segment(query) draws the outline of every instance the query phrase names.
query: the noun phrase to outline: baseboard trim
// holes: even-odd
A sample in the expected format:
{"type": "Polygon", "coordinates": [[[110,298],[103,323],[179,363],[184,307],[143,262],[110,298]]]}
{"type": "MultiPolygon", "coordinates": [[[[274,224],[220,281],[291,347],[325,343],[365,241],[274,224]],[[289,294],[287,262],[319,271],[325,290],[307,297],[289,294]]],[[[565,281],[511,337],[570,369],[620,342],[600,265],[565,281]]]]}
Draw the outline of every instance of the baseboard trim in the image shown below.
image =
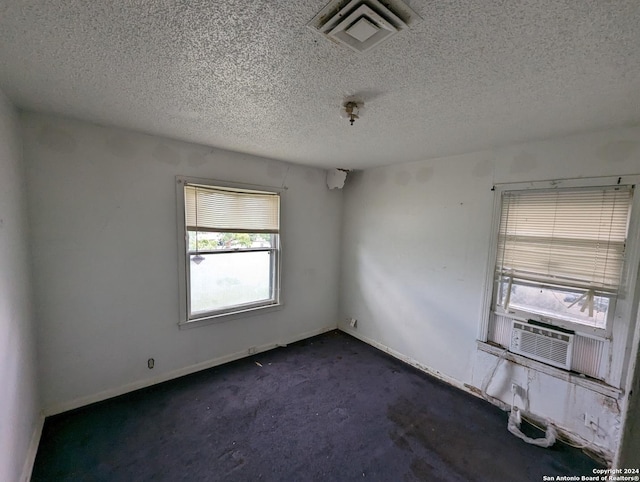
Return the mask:
{"type": "Polygon", "coordinates": [[[473,395],[481,398],[479,394],[470,389],[467,385],[462,383],[456,379],[423,365],[411,358],[387,346],[361,334],[354,330],[347,329],[343,327],[339,326],[338,329],[364,342],[392,356],[397,359],[422,371],[448,384],[460,389],[473,395]]]}
{"type": "Polygon", "coordinates": [[[32,435],[25,460],[20,481],[25,482],[30,482],[38,449],[43,429],[45,419],[44,412],[39,412],[32,435]]]}
{"type": "Polygon", "coordinates": [[[46,407],[44,411],[45,415],[49,416],[58,414],[118,396],[143,388],[174,379],[237,360],[263,352],[280,347],[322,334],[336,329],[336,325],[332,325],[293,336],[282,341],[260,345],[256,347],[255,353],[250,354],[245,350],[229,354],[176,370],[155,377],[134,382],[115,388],[106,390],[90,395],[46,407]]]}

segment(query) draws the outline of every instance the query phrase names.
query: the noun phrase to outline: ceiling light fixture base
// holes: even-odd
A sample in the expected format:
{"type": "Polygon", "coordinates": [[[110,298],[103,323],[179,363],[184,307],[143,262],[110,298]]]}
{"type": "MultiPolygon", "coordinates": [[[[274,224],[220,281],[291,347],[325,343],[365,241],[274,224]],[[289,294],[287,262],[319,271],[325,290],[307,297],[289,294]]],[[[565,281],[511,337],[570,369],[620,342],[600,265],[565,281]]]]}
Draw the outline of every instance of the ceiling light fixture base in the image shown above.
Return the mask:
{"type": "Polygon", "coordinates": [[[343,113],[342,117],[347,118],[349,121],[352,127],[355,121],[355,120],[359,119],[362,112],[364,106],[364,102],[348,101],[343,104],[343,113]]]}

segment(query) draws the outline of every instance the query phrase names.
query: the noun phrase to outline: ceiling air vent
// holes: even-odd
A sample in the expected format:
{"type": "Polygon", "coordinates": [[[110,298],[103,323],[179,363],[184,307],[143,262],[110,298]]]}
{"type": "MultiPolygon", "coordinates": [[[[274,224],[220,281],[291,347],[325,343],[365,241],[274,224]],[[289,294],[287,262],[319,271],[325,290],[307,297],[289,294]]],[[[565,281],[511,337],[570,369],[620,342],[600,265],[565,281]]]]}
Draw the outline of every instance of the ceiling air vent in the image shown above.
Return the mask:
{"type": "Polygon", "coordinates": [[[418,15],[400,0],[387,1],[369,0],[334,0],[324,7],[308,24],[310,28],[343,45],[359,53],[367,52],[375,46],[387,40],[419,19],[418,15]]]}

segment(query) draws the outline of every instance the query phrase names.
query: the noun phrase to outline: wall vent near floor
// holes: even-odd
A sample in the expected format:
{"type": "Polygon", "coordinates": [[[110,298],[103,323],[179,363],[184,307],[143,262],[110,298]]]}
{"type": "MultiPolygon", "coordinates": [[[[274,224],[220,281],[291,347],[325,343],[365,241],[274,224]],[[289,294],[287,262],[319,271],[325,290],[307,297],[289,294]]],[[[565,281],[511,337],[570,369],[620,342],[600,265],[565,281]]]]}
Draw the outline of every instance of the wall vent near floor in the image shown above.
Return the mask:
{"type": "Polygon", "coordinates": [[[527,323],[514,320],[512,330],[509,350],[533,359],[567,370],[571,369],[572,354],[574,335],[527,323]]]}
{"type": "Polygon", "coordinates": [[[415,12],[400,0],[333,0],[322,9],[307,25],[311,29],[320,33],[329,39],[347,47],[359,53],[364,53],[406,28],[419,18],[415,12]]]}

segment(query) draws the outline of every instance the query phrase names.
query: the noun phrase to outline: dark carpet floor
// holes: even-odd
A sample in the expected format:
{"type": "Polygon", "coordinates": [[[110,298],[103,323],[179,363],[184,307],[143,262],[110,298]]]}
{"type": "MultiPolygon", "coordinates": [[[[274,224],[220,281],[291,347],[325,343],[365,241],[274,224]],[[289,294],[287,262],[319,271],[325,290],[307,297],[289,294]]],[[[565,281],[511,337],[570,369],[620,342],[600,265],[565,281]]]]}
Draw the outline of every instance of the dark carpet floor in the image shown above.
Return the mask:
{"type": "Polygon", "coordinates": [[[558,443],[549,450],[525,444],[507,431],[507,414],[490,404],[440,382],[343,333],[336,331],[281,348],[46,419],[32,481],[325,481],[379,480],[384,481],[541,481],[544,475],[590,475],[597,464],[578,450],[558,443]]]}

